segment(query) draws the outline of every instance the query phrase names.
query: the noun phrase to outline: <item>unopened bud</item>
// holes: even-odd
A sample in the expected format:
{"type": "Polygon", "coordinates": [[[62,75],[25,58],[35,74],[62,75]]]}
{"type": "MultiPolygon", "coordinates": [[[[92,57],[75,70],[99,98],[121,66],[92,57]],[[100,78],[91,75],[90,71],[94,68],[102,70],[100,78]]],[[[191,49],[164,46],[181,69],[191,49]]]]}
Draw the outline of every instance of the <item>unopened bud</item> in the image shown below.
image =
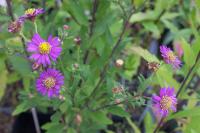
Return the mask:
{"type": "Polygon", "coordinates": [[[65,100],[65,97],[63,95],[59,95],[59,97],[58,98],[63,101],[65,100]]]}
{"type": "Polygon", "coordinates": [[[116,87],[112,89],[112,93],[115,94],[122,92],[124,90],[120,87],[116,87]]]}
{"type": "Polygon", "coordinates": [[[123,66],[124,62],[122,59],[117,59],[115,63],[116,67],[121,68],[123,66]]]}
{"type": "Polygon", "coordinates": [[[74,42],[78,45],[82,44],[81,43],[81,38],[80,37],[76,37],[75,39],[74,37],[74,42]]]}
{"type": "Polygon", "coordinates": [[[30,93],[29,92],[28,96],[30,99],[34,97],[34,95],[30,93]]]}
{"type": "Polygon", "coordinates": [[[115,103],[118,104],[122,103],[121,102],[121,99],[115,99],[115,103]]]}
{"type": "Polygon", "coordinates": [[[75,121],[77,125],[80,125],[82,121],[82,118],[80,114],[78,113],[75,118],[75,121]]]}
{"type": "Polygon", "coordinates": [[[76,69],[80,68],[79,67],[79,64],[75,63],[74,65],[73,63],[73,67],[76,69]]]}
{"type": "Polygon", "coordinates": [[[67,25],[63,25],[63,29],[65,30],[69,30],[70,27],[67,25]]]}
{"type": "Polygon", "coordinates": [[[34,63],[32,66],[32,68],[33,70],[37,70],[40,66],[38,63],[34,63]]]}

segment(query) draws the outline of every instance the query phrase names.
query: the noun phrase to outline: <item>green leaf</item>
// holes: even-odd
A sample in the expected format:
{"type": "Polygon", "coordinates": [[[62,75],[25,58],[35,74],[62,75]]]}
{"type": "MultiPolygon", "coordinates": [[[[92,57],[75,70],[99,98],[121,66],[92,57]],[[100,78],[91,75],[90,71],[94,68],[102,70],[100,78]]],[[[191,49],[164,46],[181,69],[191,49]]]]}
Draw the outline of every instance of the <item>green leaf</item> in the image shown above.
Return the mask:
{"type": "Polygon", "coordinates": [[[131,119],[127,117],[128,118],[126,118],[129,124],[132,128],[133,130],[134,128],[134,132],[137,133],[141,133],[139,129],[135,124],[134,121],[133,123],[131,119]]]}
{"type": "Polygon", "coordinates": [[[182,38],[181,42],[182,40],[182,43],[181,44],[183,48],[184,52],[184,60],[186,64],[189,68],[195,63],[195,59],[193,51],[190,45],[190,44],[187,43],[185,39],[182,38]]]}
{"type": "Polygon", "coordinates": [[[145,121],[144,119],[145,125],[144,123],[145,127],[145,130],[151,133],[152,133],[155,126],[153,123],[153,121],[150,113],[148,111],[145,117],[145,121]]]}
{"type": "Polygon", "coordinates": [[[84,14],[84,10],[78,2],[73,0],[68,0],[64,1],[64,5],[63,3],[65,9],[67,9],[72,16],[73,16],[76,21],[78,21],[79,24],[87,26],[88,25],[88,21],[86,15],[84,14]]]}
{"type": "Polygon", "coordinates": [[[145,28],[147,30],[153,33],[153,36],[156,38],[160,38],[160,31],[157,25],[152,22],[144,22],[143,25],[145,28]]]}
{"type": "Polygon", "coordinates": [[[20,56],[10,56],[9,59],[12,64],[13,67],[15,71],[16,71],[21,75],[25,77],[25,76],[30,75],[31,69],[31,67],[27,59],[24,58],[20,56]]]}
{"type": "Polygon", "coordinates": [[[28,101],[25,101],[23,102],[17,106],[13,113],[11,114],[14,116],[26,111],[31,108],[31,106],[28,101]]]}
{"type": "Polygon", "coordinates": [[[134,46],[129,49],[131,49],[133,54],[136,54],[144,58],[146,61],[151,62],[158,62],[159,64],[159,61],[156,56],[152,54],[147,50],[137,46],[134,46]]]}
{"type": "Polygon", "coordinates": [[[136,22],[140,22],[150,20],[156,20],[157,16],[157,14],[153,11],[148,11],[144,13],[142,12],[136,13],[131,16],[130,22],[135,23],[136,22]]]}
{"type": "Polygon", "coordinates": [[[118,106],[113,106],[115,107],[110,107],[108,110],[108,112],[113,113],[111,114],[117,115],[123,117],[129,117],[130,116],[129,113],[128,114],[125,110],[118,106]]]}
{"type": "Polygon", "coordinates": [[[106,124],[112,124],[112,121],[107,117],[106,113],[102,112],[103,111],[100,111],[96,112],[91,112],[90,115],[93,120],[98,123],[104,124],[108,125],[106,124]]]}
{"type": "Polygon", "coordinates": [[[5,71],[0,71],[1,72],[0,77],[0,101],[1,99],[4,94],[6,88],[7,78],[7,72],[8,74],[7,70],[3,70],[5,71]]]}
{"type": "Polygon", "coordinates": [[[199,114],[200,110],[200,107],[195,107],[192,109],[188,109],[181,111],[178,112],[174,114],[169,116],[168,119],[168,120],[176,118],[189,117],[200,116],[200,112],[199,114]]]}
{"type": "Polygon", "coordinates": [[[46,124],[42,126],[42,130],[43,129],[47,130],[46,133],[63,133],[64,125],[60,124],[62,123],[54,122],[50,122],[52,123],[46,123],[46,124]]]}

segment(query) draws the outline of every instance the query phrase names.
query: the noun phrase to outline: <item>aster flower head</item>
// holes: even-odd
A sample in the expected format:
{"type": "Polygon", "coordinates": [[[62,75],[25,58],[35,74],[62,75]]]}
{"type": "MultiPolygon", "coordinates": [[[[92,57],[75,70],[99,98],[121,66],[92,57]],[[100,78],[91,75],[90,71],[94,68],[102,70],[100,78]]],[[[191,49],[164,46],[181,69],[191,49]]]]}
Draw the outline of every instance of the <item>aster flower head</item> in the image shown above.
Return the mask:
{"type": "Polygon", "coordinates": [[[50,98],[55,97],[59,97],[61,88],[64,84],[64,76],[60,73],[61,72],[55,69],[49,68],[47,70],[42,72],[39,77],[36,81],[36,87],[38,91],[39,92],[43,95],[47,95],[50,98]]]}
{"type": "Polygon", "coordinates": [[[162,88],[161,87],[159,96],[157,95],[153,95],[152,98],[153,104],[153,108],[157,116],[165,117],[168,116],[169,112],[171,111],[176,112],[176,108],[177,100],[174,90],[174,88],[167,87],[169,88],[162,88]]]}
{"type": "Polygon", "coordinates": [[[26,10],[24,15],[19,18],[22,18],[27,19],[33,21],[35,20],[35,17],[39,15],[44,13],[44,10],[41,8],[35,9],[37,8],[30,8],[26,10]]]}
{"type": "Polygon", "coordinates": [[[176,69],[180,68],[181,62],[171,49],[165,46],[160,46],[160,51],[162,56],[164,60],[167,64],[171,64],[172,65],[174,69],[176,69]]]}
{"type": "Polygon", "coordinates": [[[35,60],[33,61],[40,65],[46,66],[51,64],[51,60],[54,61],[56,61],[61,52],[62,48],[61,49],[60,41],[58,37],[52,37],[51,35],[49,36],[47,41],[41,38],[39,34],[34,34],[34,36],[32,38],[31,43],[30,41],[27,45],[27,51],[33,54],[30,57],[30,59],[35,60]]]}

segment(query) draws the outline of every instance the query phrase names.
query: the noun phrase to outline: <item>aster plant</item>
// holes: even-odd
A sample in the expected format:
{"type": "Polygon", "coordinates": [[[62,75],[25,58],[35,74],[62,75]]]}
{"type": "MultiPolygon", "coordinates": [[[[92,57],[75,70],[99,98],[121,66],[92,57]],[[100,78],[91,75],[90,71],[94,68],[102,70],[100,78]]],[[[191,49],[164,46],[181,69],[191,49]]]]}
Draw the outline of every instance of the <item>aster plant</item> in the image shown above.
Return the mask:
{"type": "MultiPolygon", "coordinates": [[[[0,70],[1,74],[0,79],[1,87],[7,86],[4,84],[8,84],[9,88],[20,88],[19,100],[20,102],[13,114],[14,115],[30,110],[33,116],[34,124],[38,133],[43,129],[48,133],[86,133],[109,132],[132,132],[157,133],[160,129],[164,132],[166,124],[171,119],[177,123],[181,122],[175,117],[180,116],[192,120],[197,118],[185,116],[188,109],[198,106],[196,90],[192,87],[198,85],[193,78],[198,79],[200,74],[196,72],[200,65],[199,62],[200,57],[198,28],[199,21],[188,20],[188,16],[192,18],[198,14],[196,7],[190,15],[190,8],[186,8],[188,0],[174,1],[167,1],[159,0],[155,1],[131,0],[86,0],[71,0],[41,1],[21,2],[25,8],[24,13],[18,13],[14,2],[8,0],[13,10],[6,10],[12,19],[12,23],[5,25],[8,27],[5,35],[0,35],[1,40],[0,51],[0,70]],[[48,113],[52,114],[49,123],[42,124],[37,118],[37,112],[48,113]],[[174,51],[170,48],[173,41],[178,40],[178,45],[174,47],[174,51]],[[187,28],[180,31],[177,27],[186,27],[191,25],[192,29],[187,28]],[[159,94],[155,94],[159,86],[172,86],[170,87],[160,87],[159,94]],[[160,40],[167,44],[165,46],[159,44],[160,40]],[[184,107],[181,101],[183,99],[189,102],[184,103],[184,107]],[[197,100],[191,102],[190,96],[197,100]],[[170,64],[174,70],[180,69],[177,71],[172,71],[170,64]],[[10,36],[5,39],[1,38],[6,36],[10,36]],[[163,36],[167,31],[167,37],[163,36]],[[160,119],[156,122],[155,117],[160,119]],[[27,8],[28,6],[37,8],[27,8]],[[183,92],[185,97],[181,97],[183,92]],[[43,9],[38,7],[42,5],[43,9]],[[45,13],[41,18],[39,16],[45,13]],[[159,59],[160,55],[163,59],[159,59]],[[182,111],[186,111],[180,115],[182,111]]],[[[172,125],[173,128],[170,133],[180,129],[172,125]]],[[[181,129],[183,132],[191,132],[191,130],[187,130],[181,129]]],[[[4,29],[4,25],[0,26],[0,30],[4,29]]],[[[192,7],[196,6],[192,0],[192,7]]]]}

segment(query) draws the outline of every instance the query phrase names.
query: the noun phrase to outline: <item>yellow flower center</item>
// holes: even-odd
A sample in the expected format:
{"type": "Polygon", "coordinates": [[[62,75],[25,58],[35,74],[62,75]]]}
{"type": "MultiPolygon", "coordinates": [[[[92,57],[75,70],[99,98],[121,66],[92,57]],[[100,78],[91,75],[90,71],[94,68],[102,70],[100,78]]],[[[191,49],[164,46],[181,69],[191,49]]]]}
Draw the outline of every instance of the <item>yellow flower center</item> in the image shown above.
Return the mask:
{"type": "Polygon", "coordinates": [[[49,54],[49,53],[51,49],[51,45],[47,42],[44,42],[40,44],[39,47],[39,52],[42,54],[49,54]]]}
{"type": "Polygon", "coordinates": [[[163,96],[160,102],[160,105],[161,109],[165,110],[169,110],[171,108],[172,104],[172,99],[171,98],[167,96],[163,96]]]}
{"type": "Polygon", "coordinates": [[[30,8],[26,10],[25,13],[27,15],[33,15],[35,11],[35,8],[30,8]]]}
{"type": "Polygon", "coordinates": [[[50,88],[54,87],[56,82],[55,78],[51,77],[46,78],[43,82],[43,83],[45,86],[45,87],[49,89],[50,88]]]}
{"type": "Polygon", "coordinates": [[[176,58],[173,52],[171,51],[167,53],[168,59],[173,62],[173,60],[174,62],[176,58]]]}

